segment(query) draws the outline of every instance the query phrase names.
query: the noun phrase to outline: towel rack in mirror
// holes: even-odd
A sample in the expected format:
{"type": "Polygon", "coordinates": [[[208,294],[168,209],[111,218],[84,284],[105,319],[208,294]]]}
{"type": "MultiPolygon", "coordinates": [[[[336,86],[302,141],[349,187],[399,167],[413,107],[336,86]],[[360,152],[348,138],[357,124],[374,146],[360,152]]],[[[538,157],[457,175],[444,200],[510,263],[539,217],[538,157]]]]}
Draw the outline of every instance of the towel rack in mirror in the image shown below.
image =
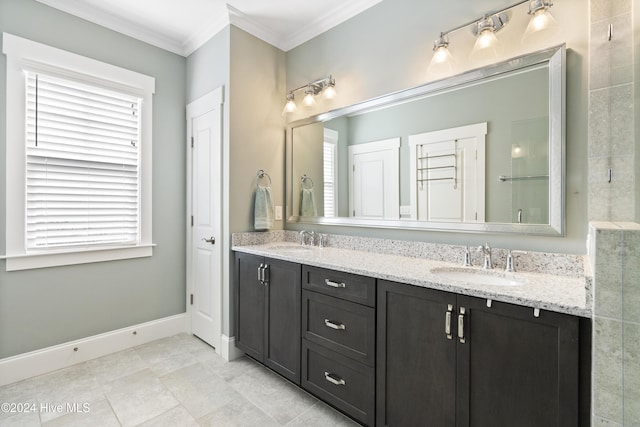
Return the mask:
{"type": "Polygon", "coordinates": [[[303,174],[301,177],[301,184],[303,188],[308,189],[313,189],[314,185],[314,183],[312,179],[306,174],[303,174]],[[310,182],[310,186],[305,187],[305,185],[309,185],[309,181],[310,182]]]}

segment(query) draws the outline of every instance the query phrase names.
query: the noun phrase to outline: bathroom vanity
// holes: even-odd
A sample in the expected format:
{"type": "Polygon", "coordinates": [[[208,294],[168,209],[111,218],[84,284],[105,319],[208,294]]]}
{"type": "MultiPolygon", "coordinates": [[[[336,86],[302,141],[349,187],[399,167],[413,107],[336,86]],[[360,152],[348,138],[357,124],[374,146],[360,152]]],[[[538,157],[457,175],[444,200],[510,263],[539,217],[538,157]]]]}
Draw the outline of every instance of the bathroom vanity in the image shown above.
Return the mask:
{"type": "MultiPolygon", "coordinates": [[[[237,346],[246,353],[364,425],[407,425],[578,426],[589,417],[590,324],[587,300],[589,278],[574,271],[545,273],[526,271],[505,274],[498,268],[489,273],[478,267],[461,268],[459,263],[421,257],[331,247],[317,248],[290,242],[251,244],[237,240],[233,245],[236,252],[236,280],[237,346]],[[457,273],[471,274],[471,280],[457,273]]],[[[438,255],[463,254],[463,248],[442,245],[438,255]]],[[[548,270],[553,270],[553,262],[543,255],[548,270]]]]}

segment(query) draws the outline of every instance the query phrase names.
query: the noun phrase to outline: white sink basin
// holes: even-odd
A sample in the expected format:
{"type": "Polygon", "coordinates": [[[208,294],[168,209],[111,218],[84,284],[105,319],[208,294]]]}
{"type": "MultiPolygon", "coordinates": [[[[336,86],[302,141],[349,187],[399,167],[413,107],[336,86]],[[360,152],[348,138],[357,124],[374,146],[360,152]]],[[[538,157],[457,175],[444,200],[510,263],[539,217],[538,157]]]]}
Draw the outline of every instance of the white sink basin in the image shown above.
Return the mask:
{"type": "Polygon", "coordinates": [[[470,284],[500,286],[521,286],[526,284],[526,281],[514,278],[512,273],[508,274],[502,272],[496,271],[465,268],[450,268],[442,267],[432,269],[431,272],[437,276],[456,281],[463,282],[470,284]]]}

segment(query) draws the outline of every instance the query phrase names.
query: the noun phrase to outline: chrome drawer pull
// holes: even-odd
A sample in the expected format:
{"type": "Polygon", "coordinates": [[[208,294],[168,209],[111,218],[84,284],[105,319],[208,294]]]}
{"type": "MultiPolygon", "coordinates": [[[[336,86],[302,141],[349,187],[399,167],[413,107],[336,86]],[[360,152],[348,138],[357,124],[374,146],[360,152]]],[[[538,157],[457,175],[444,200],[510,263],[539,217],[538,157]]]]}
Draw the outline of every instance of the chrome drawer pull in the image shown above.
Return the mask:
{"type": "Polygon", "coordinates": [[[328,319],[324,319],[325,326],[337,330],[345,330],[346,328],[346,326],[344,324],[340,323],[336,323],[328,319]]]}
{"type": "Polygon", "coordinates": [[[460,307],[460,313],[458,317],[458,334],[459,342],[465,344],[466,340],[464,333],[464,316],[466,311],[464,307],[460,307]]]}
{"type": "Polygon", "coordinates": [[[345,288],[346,286],[346,284],[342,282],[340,283],[332,281],[328,279],[325,279],[325,284],[328,286],[336,288],[345,288]]]}
{"type": "Polygon", "coordinates": [[[448,307],[445,317],[445,332],[447,339],[452,340],[451,328],[451,324],[453,307],[450,303],[448,307]]]}
{"type": "Polygon", "coordinates": [[[331,373],[325,371],[324,376],[325,374],[325,379],[329,382],[335,385],[346,385],[346,384],[345,380],[339,377],[338,377],[331,373]]]}

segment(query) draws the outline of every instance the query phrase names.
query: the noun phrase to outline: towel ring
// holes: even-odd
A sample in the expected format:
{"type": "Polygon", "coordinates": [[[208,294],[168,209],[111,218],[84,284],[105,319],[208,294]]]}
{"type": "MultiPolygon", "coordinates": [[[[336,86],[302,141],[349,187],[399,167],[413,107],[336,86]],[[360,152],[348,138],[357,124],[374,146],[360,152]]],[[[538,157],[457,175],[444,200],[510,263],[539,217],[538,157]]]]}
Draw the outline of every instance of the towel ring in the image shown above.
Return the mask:
{"type": "Polygon", "coordinates": [[[259,185],[261,179],[265,178],[265,175],[268,179],[269,183],[270,186],[272,182],[272,181],[268,173],[267,173],[263,170],[259,170],[257,173],[258,182],[257,184],[259,185]]]}
{"type": "Polygon", "coordinates": [[[312,179],[306,174],[303,174],[301,177],[301,184],[303,188],[309,189],[313,189],[314,185],[314,183],[312,179]],[[307,180],[311,182],[311,186],[309,187],[305,187],[305,184],[307,180]]]}

